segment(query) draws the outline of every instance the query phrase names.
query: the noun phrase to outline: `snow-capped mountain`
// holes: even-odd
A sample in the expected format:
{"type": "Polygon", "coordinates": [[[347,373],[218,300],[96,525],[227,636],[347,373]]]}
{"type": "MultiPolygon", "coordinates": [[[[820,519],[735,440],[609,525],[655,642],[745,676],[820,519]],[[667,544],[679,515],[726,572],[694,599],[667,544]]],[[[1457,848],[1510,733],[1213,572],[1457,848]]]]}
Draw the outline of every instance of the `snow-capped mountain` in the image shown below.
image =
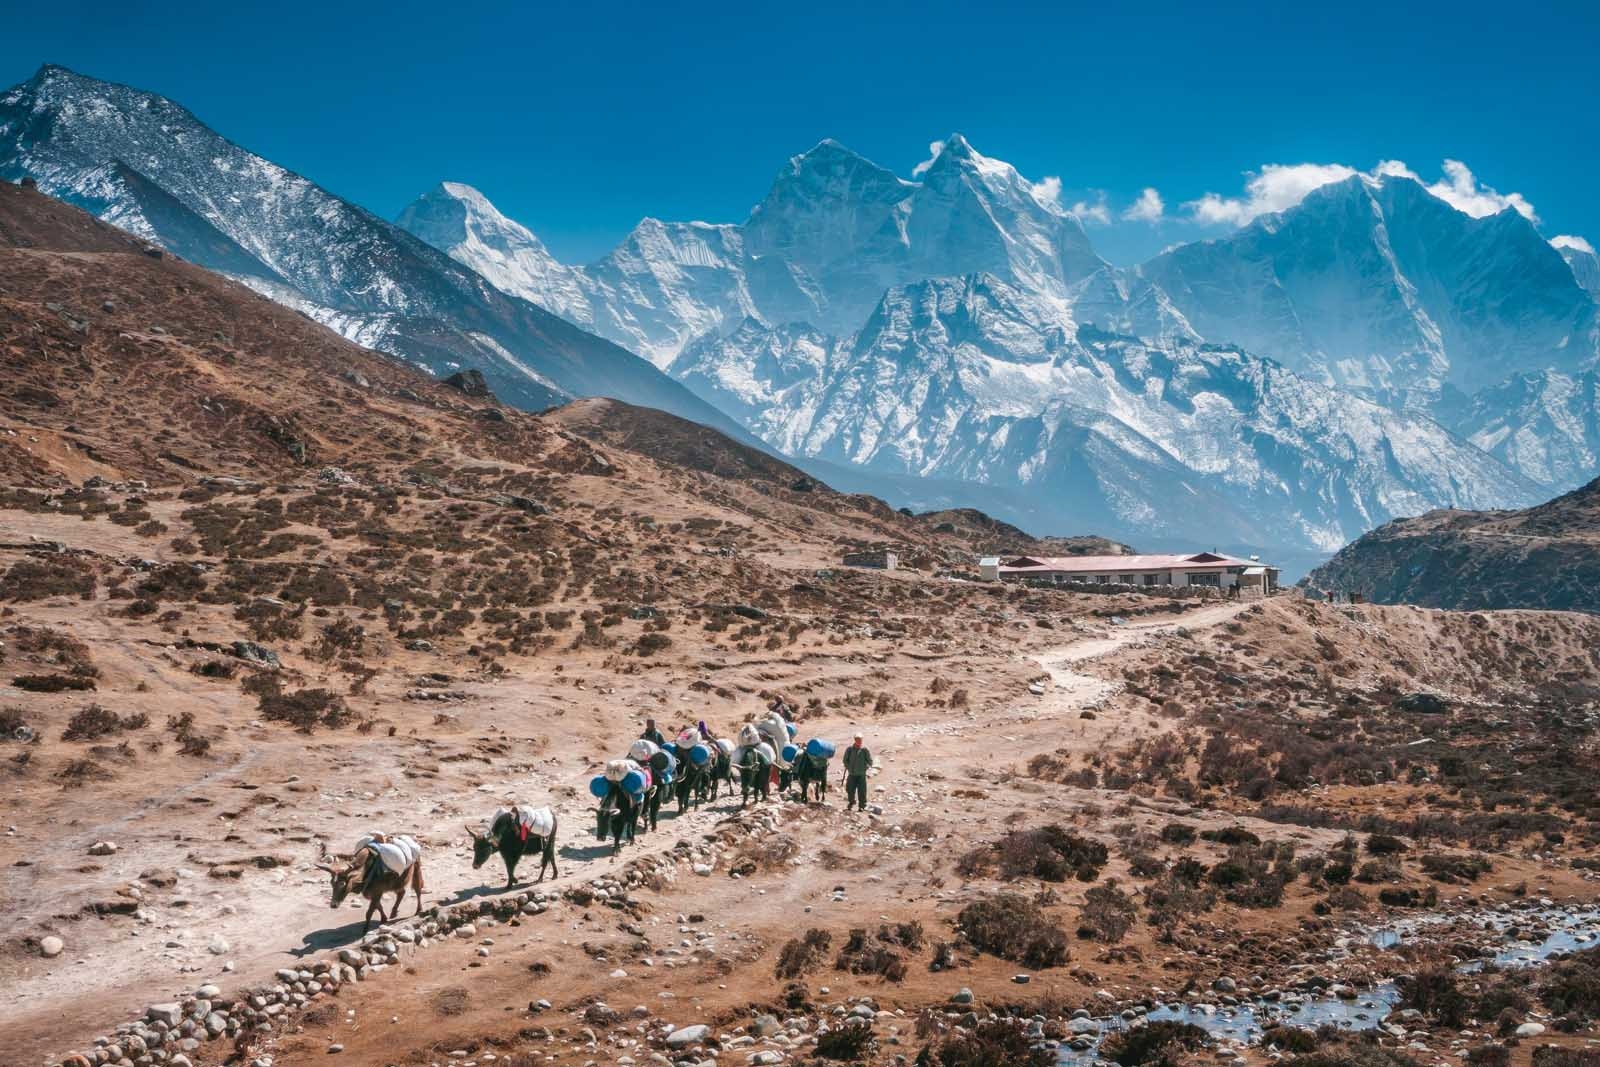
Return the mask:
{"type": "Polygon", "coordinates": [[[1595,303],[1578,283],[1586,262],[1571,249],[1556,250],[1516,212],[1475,220],[1405,177],[1356,178],[1319,189],[1291,210],[1264,217],[1226,238],[1175,247],[1134,271],[1108,267],[1049,189],[951,136],[914,180],[900,177],[831,140],[791,159],[742,226],[647,222],[600,264],[564,269],[526,232],[462,189],[446,228],[422,227],[410,208],[403,224],[499,284],[637,349],[775,447],[796,457],[884,474],[1014,490],[1061,503],[1060,521],[1095,520],[1115,531],[1167,530],[1185,514],[1227,526],[1241,541],[1286,535],[1296,543],[1330,548],[1388,518],[1439,505],[1510,506],[1587,474],[1594,465],[1581,376],[1597,349],[1595,303]],[[1171,506],[1187,496],[1206,501],[1203,510],[1171,506]]]}
{"type": "Polygon", "coordinates": [[[476,364],[505,398],[535,408],[575,395],[608,395],[752,434],[816,467],[896,486],[898,495],[984,504],[1037,528],[1329,549],[1387,519],[1440,506],[1516,507],[1591,476],[1600,456],[1594,257],[1571,243],[1557,250],[1515,212],[1475,220],[1405,177],[1356,178],[1317,190],[1293,209],[1260,218],[1227,238],[1173,248],[1133,271],[1106,265],[1050,181],[1032,181],[953,135],[908,179],[827,140],[789,161],[743,223],[643,221],[609,254],[593,264],[567,265],[469,185],[442,182],[389,224],[223,139],[169,100],[50,68],[0,97],[0,177],[33,176],[43,189],[296,307],[354,339],[442,370],[476,364]]]}
{"type": "Polygon", "coordinates": [[[0,177],[32,177],[42,189],[202,265],[229,275],[363,343],[445,373],[466,364],[481,369],[501,398],[536,410],[575,396],[609,395],[731,429],[736,424],[640,359],[525,300],[514,298],[409,233],[224,139],[180,106],[159,96],[46,66],[28,81],[0,95],[0,177]]]}
{"type": "Polygon", "coordinates": [[[1008,164],[981,156],[960,135],[950,137],[919,181],[904,180],[833,141],[825,141],[785,165],[766,196],[742,225],[642,221],[612,253],[593,265],[569,267],[556,262],[533,233],[502,215],[476,189],[446,182],[408,207],[397,220],[407,230],[486,277],[505,291],[535,302],[668,368],[689,343],[712,332],[729,333],[749,319],[772,325],[801,321],[826,333],[853,333],[889,288],[937,276],[989,272],[1068,306],[1074,285],[1110,271],[1093,251],[1082,227],[1040,184],[1031,183],[1008,164]]]}
{"type": "Polygon", "coordinates": [[[1580,246],[1569,242],[1558,246],[1558,250],[1572,272],[1577,283],[1595,299],[1600,300],[1600,256],[1587,245],[1580,246]]]}
{"type": "Polygon", "coordinates": [[[1412,406],[1449,418],[1466,398],[1519,372],[1572,371],[1592,363],[1600,346],[1595,302],[1575,281],[1574,272],[1527,218],[1512,210],[1477,219],[1439,199],[1411,177],[1358,175],[1316,190],[1290,210],[1263,216],[1228,237],[1177,246],[1140,267],[1200,335],[1280,360],[1293,368],[1397,407],[1412,406]]]}
{"type": "Polygon", "coordinates": [[[1231,347],[1181,342],[1158,345],[1061,320],[1048,300],[992,276],[982,274],[891,288],[853,340],[834,343],[790,329],[762,334],[747,324],[735,336],[699,343],[684,354],[716,389],[702,393],[723,402],[753,379],[779,383],[741,411],[761,437],[791,455],[876,471],[1015,490],[1032,498],[1035,514],[1061,525],[1091,521],[1096,529],[1333,549],[1384,520],[1439,505],[1477,507],[1527,503],[1540,497],[1539,487],[1425,417],[1397,413],[1231,347]]]}

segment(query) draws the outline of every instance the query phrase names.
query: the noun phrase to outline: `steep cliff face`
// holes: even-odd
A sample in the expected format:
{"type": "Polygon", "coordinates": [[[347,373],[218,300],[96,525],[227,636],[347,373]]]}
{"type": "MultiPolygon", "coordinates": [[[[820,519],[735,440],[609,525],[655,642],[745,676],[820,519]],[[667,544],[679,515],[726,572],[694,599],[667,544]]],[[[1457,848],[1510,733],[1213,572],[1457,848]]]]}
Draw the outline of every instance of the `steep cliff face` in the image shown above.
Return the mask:
{"type": "Polygon", "coordinates": [[[1600,482],[1599,478],[1584,487],[1536,507],[1515,511],[1439,511],[1388,523],[1353,542],[1307,577],[1310,587],[1357,591],[1380,603],[1412,603],[1433,607],[1464,609],[1536,608],[1600,612],[1600,482]]]}
{"type": "Polygon", "coordinates": [[[647,363],[535,304],[507,293],[430,244],[227,140],[175,103],[153,94],[79,75],[59,67],[44,67],[30,80],[0,95],[0,178],[33,177],[41,189],[201,265],[233,277],[360,343],[410,360],[441,376],[467,365],[481,369],[502,399],[535,411],[577,396],[610,395],[732,430],[735,424],[647,363]]]}

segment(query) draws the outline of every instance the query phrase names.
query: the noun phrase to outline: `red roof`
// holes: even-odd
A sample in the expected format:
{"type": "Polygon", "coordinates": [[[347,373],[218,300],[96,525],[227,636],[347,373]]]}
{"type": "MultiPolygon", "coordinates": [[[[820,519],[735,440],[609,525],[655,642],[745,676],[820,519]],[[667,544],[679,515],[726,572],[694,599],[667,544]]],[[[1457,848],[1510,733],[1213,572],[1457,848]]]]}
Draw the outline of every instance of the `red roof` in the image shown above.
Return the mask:
{"type": "Polygon", "coordinates": [[[1139,571],[1158,571],[1174,569],[1220,569],[1232,566],[1261,565],[1260,562],[1207,552],[1187,554],[1116,555],[1052,557],[1034,556],[1017,557],[1002,561],[998,571],[1005,573],[1121,573],[1139,571]]]}

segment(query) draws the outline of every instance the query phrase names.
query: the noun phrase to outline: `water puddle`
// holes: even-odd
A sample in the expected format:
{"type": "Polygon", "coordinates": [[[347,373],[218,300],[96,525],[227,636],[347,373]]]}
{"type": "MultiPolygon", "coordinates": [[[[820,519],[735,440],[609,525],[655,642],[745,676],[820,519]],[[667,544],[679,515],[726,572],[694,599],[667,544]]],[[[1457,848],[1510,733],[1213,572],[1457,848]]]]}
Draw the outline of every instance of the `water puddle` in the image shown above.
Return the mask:
{"type": "MultiPolygon", "coordinates": [[[[1105,1036],[1144,1021],[1175,1021],[1202,1027],[1218,1042],[1244,1045],[1259,1042],[1265,1029],[1276,1024],[1314,1029],[1325,1024],[1355,1031],[1379,1027],[1401,999],[1395,984],[1387,981],[1356,993],[1334,987],[1319,993],[1284,992],[1276,999],[1253,999],[1230,1005],[1223,1003],[1172,1003],[1159,1005],[1130,1020],[1119,1016],[1074,1019],[1068,1025],[1075,1036],[1058,1049],[1057,1067],[1089,1067],[1101,1063],[1097,1049],[1105,1036]]],[[[1534,966],[1558,954],[1600,945],[1600,906],[1567,911],[1558,908],[1484,913],[1472,920],[1480,930],[1494,932],[1507,938],[1492,956],[1462,964],[1462,971],[1480,970],[1489,959],[1501,967],[1534,966]],[[1538,940],[1511,937],[1510,931],[1530,926],[1540,927],[1543,936],[1538,940]]],[[[1392,950],[1428,928],[1455,922],[1460,917],[1440,915],[1410,919],[1366,933],[1365,941],[1379,949],[1392,950]]]]}

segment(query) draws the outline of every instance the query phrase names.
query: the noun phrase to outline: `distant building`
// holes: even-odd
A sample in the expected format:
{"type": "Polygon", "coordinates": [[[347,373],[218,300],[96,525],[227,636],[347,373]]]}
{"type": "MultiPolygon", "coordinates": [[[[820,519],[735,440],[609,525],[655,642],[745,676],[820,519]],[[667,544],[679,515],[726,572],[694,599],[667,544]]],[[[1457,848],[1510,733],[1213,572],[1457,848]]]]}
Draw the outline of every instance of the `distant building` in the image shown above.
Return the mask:
{"type": "Polygon", "coordinates": [[[888,570],[896,570],[898,566],[898,557],[895,552],[884,550],[847,553],[843,558],[843,565],[851,567],[888,570]]]}
{"type": "Polygon", "coordinates": [[[1198,586],[1224,589],[1238,588],[1242,595],[1266,595],[1278,590],[1279,568],[1251,559],[1207,552],[1184,555],[1128,555],[1049,557],[1040,556],[986,557],[979,560],[980,577],[987,581],[1021,579],[1057,584],[1128,585],[1143,587],[1198,586]]]}

